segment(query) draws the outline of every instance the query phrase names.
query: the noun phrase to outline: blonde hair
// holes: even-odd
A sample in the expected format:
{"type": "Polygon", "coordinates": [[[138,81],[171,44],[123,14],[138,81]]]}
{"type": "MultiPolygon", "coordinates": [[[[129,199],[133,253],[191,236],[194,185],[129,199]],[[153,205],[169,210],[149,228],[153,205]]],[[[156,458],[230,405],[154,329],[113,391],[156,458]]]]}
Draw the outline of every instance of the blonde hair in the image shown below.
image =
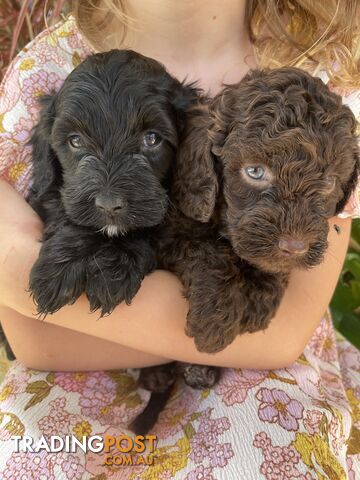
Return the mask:
{"type": "MultiPolygon", "coordinates": [[[[331,83],[335,86],[360,88],[360,24],[358,19],[360,15],[360,0],[247,0],[245,21],[247,30],[255,49],[260,67],[274,68],[284,66],[296,66],[314,73],[324,69],[330,78],[331,83]]],[[[99,45],[109,22],[116,20],[123,26],[123,36],[128,28],[136,28],[134,20],[126,14],[124,2],[120,0],[74,0],[74,12],[79,28],[87,39],[94,45],[99,45]]]]}

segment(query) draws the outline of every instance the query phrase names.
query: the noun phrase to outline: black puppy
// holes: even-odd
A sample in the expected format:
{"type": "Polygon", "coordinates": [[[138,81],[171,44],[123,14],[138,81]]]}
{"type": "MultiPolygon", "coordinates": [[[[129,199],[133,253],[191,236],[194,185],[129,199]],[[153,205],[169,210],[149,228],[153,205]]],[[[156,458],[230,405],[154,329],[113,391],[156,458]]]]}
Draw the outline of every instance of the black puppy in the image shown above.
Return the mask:
{"type": "Polygon", "coordinates": [[[28,200],[44,221],[46,227],[39,257],[32,269],[30,280],[30,290],[41,314],[53,313],[66,304],[72,304],[85,290],[92,311],[100,309],[102,315],[108,314],[122,301],[130,302],[139,288],[143,278],[156,267],[156,258],[151,243],[152,228],[163,220],[167,207],[166,178],[177,148],[179,130],[182,126],[186,109],[196,98],[196,91],[172,78],[158,62],[131,51],[114,51],[90,56],[70,74],[57,94],[43,97],[41,117],[32,137],[34,170],[32,189],[28,200]]]}
{"type": "Polygon", "coordinates": [[[178,133],[183,128],[187,108],[197,100],[197,90],[191,85],[186,86],[170,76],[159,62],[131,51],[114,51],[90,56],[69,75],[58,93],[42,97],[40,119],[34,129],[31,141],[33,148],[33,182],[28,201],[44,222],[45,228],[39,257],[32,268],[29,288],[40,314],[54,313],[65,305],[73,303],[84,291],[89,299],[91,312],[100,309],[102,315],[109,314],[122,300],[129,304],[140,286],[142,279],[156,267],[156,259],[151,238],[153,227],[161,223],[166,213],[168,201],[166,187],[168,174],[178,146],[178,133]]]}

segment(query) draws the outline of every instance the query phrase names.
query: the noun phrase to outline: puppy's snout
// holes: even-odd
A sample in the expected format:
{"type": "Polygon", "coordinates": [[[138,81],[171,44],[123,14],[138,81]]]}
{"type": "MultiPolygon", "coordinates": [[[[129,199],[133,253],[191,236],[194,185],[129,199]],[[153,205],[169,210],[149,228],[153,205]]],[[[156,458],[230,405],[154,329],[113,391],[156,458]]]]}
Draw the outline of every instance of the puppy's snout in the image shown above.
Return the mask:
{"type": "Polygon", "coordinates": [[[120,213],[124,210],[126,206],[126,202],[122,198],[118,197],[113,197],[100,195],[95,198],[95,206],[103,213],[107,215],[112,216],[116,215],[120,213]]]}
{"type": "Polygon", "coordinates": [[[303,240],[296,238],[288,236],[284,236],[279,239],[278,246],[281,252],[286,255],[300,255],[306,253],[308,249],[308,243],[303,240]]]}

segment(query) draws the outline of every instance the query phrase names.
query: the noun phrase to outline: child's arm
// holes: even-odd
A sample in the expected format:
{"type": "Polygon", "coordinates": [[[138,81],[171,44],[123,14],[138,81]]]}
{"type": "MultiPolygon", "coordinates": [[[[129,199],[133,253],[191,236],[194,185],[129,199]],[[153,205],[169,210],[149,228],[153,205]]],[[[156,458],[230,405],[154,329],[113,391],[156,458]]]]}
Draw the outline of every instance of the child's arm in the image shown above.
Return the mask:
{"type": "MultiPolygon", "coordinates": [[[[349,241],[351,220],[330,219],[329,248],[323,263],[310,271],[297,271],[292,275],[290,283],[277,314],[266,331],[240,336],[225,350],[214,355],[198,353],[192,340],[185,335],[184,330],[188,305],[181,293],[181,284],[175,276],[165,271],[157,271],[145,279],[131,306],[119,305],[111,315],[98,320],[98,314],[90,314],[87,300],[84,294],[74,305],[65,307],[53,315],[47,315],[45,322],[64,327],[109,341],[159,357],[221,366],[245,368],[277,368],[289,365],[299,356],[328,306],[340,273],[349,241]],[[341,233],[335,232],[334,223],[340,227],[341,233]]],[[[26,316],[32,316],[36,309],[26,291],[30,269],[38,254],[41,229],[38,219],[23,199],[4,180],[0,183],[0,303],[26,316]]],[[[36,350],[40,348],[36,344],[30,353],[15,349],[15,353],[22,362],[29,366],[42,367],[36,357],[36,350]]],[[[3,317],[2,322],[10,341],[19,334],[9,319],[3,317]]],[[[51,343],[42,347],[51,351],[51,343]]]]}

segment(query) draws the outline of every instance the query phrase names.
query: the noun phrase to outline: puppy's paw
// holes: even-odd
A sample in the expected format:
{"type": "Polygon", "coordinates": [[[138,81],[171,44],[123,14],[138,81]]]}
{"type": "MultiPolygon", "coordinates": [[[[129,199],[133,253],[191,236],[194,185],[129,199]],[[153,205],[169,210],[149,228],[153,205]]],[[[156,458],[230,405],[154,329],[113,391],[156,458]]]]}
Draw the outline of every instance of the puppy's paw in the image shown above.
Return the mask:
{"type": "Polygon", "coordinates": [[[207,366],[203,365],[191,364],[181,364],[179,369],[182,374],[186,384],[196,389],[204,389],[213,387],[218,381],[220,377],[220,369],[216,367],[207,366]]]}
{"type": "Polygon", "coordinates": [[[56,262],[49,258],[43,257],[39,257],[35,263],[31,271],[30,278],[29,290],[37,307],[38,313],[44,315],[56,312],[65,305],[74,303],[84,290],[85,284],[85,274],[83,266],[77,262],[56,262]]]}
{"type": "Polygon", "coordinates": [[[187,336],[194,338],[195,344],[198,351],[208,353],[216,353],[222,350],[233,341],[238,333],[238,326],[237,317],[234,311],[230,309],[229,311],[223,310],[218,312],[217,310],[211,312],[207,309],[203,308],[200,312],[198,308],[194,311],[191,304],[187,317],[186,332],[187,336]]]}
{"type": "Polygon", "coordinates": [[[85,290],[90,304],[91,311],[100,310],[102,316],[110,314],[117,305],[125,301],[129,305],[139,289],[144,276],[151,272],[155,267],[155,258],[152,250],[148,256],[145,251],[124,251],[115,245],[104,245],[102,250],[89,259],[87,270],[87,278],[85,290]]]}
{"type": "Polygon", "coordinates": [[[140,376],[138,382],[139,386],[143,388],[152,392],[159,393],[165,392],[170,386],[174,384],[176,377],[176,366],[174,362],[169,364],[161,365],[153,367],[142,368],[140,372],[140,376]]]}
{"type": "Polygon", "coordinates": [[[109,272],[103,271],[102,274],[94,275],[88,278],[85,291],[90,304],[91,313],[100,309],[101,316],[109,315],[114,310],[116,306],[124,301],[129,304],[139,289],[143,277],[132,275],[127,272],[118,272],[112,276],[109,272]]]}

